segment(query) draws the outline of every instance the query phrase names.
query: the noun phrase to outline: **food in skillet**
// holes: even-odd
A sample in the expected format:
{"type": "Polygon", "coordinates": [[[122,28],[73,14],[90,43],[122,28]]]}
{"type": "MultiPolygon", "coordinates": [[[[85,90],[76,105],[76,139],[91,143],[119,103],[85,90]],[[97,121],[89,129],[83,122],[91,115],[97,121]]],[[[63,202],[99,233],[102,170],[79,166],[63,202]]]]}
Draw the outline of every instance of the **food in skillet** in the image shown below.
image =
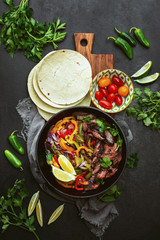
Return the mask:
{"type": "Polygon", "coordinates": [[[83,113],[76,112],[72,116],[66,117],[57,122],[49,131],[45,142],[46,156],[47,163],[52,166],[52,172],[56,179],[56,181],[64,187],[69,188],[73,188],[77,190],[90,190],[98,188],[100,184],[104,184],[106,179],[115,174],[118,169],[118,165],[122,158],[122,141],[118,129],[115,124],[110,124],[103,119],[98,119],[95,115],[83,113]]]}

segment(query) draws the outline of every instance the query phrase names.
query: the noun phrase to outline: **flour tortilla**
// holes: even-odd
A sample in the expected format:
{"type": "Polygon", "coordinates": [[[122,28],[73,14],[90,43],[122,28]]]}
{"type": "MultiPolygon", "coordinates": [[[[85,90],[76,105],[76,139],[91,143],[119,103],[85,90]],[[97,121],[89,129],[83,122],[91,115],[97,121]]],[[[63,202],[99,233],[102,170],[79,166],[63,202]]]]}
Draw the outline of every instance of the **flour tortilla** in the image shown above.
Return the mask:
{"type": "MultiPolygon", "coordinates": [[[[43,110],[54,114],[55,112],[55,108],[51,106],[48,105],[40,99],[34,89],[33,84],[33,77],[35,69],[36,68],[33,68],[30,73],[28,77],[28,84],[27,82],[28,92],[31,99],[35,105],[43,110]]],[[[56,110],[59,111],[57,110],[61,110],[57,108],[56,110]]]]}
{"type": "Polygon", "coordinates": [[[47,98],[54,103],[60,105],[69,105],[74,103],[80,100],[88,93],[91,81],[92,81],[92,74],[91,67],[88,61],[84,56],[77,52],[72,50],[59,50],[45,57],[41,62],[39,68],[37,72],[37,82],[39,86],[40,90],[44,95],[47,98]]]}
{"type": "MultiPolygon", "coordinates": [[[[56,108],[48,105],[40,99],[36,92],[35,91],[33,85],[33,79],[34,73],[36,70],[37,64],[31,71],[29,74],[28,79],[27,88],[28,86],[28,92],[31,99],[35,105],[43,111],[46,112],[48,118],[48,114],[54,114],[60,111],[61,110],[65,109],[63,108],[56,108]]],[[[86,95],[84,99],[81,100],[79,104],[74,104],[76,105],[83,104],[81,105],[85,104],[89,104],[87,103],[92,99],[88,99],[89,94],[86,95]]],[[[45,119],[43,114],[42,118],[43,117],[45,119]]],[[[67,107],[68,106],[64,107],[67,108],[67,107]]]]}
{"type": "Polygon", "coordinates": [[[37,79],[37,73],[39,69],[39,65],[38,63],[34,72],[33,79],[33,86],[35,91],[40,99],[44,102],[50,106],[54,107],[55,108],[65,108],[74,106],[82,101],[85,98],[83,98],[76,102],[72,104],[66,105],[61,105],[54,103],[47,98],[45,96],[41,91],[38,84],[37,79]]]}
{"type": "MultiPolygon", "coordinates": [[[[47,121],[55,114],[47,112],[38,107],[37,108],[37,109],[40,115],[47,121]]],[[[84,101],[82,101],[77,105],[75,106],[90,106],[91,100],[89,93],[88,93],[83,100],[84,101]]],[[[56,109],[58,110],[54,112],[56,113],[58,112],[63,109],[56,109]]]]}

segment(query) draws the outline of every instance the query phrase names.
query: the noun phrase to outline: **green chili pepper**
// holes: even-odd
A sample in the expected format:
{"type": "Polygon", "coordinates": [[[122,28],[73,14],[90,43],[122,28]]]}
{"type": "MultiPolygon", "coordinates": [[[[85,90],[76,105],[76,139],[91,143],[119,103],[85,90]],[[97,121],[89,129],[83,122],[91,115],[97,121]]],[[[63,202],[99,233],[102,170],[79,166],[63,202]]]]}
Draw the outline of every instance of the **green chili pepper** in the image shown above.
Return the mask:
{"type": "Polygon", "coordinates": [[[79,134],[81,138],[83,138],[82,133],[82,127],[83,123],[82,121],[79,125],[79,134]]]}
{"type": "Polygon", "coordinates": [[[93,151],[94,150],[93,147],[90,146],[91,142],[91,138],[89,138],[88,143],[88,147],[93,151]]]}
{"type": "Polygon", "coordinates": [[[9,150],[5,150],[4,153],[9,162],[16,168],[21,168],[19,169],[23,170],[21,161],[10,151],[9,150]]]}
{"type": "Polygon", "coordinates": [[[65,139],[69,144],[73,145],[74,144],[78,150],[79,146],[80,147],[78,143],[75,141],[65,138],[65,139]]]}
{"type": "Polygon", "coordinates": [[[116,45],[122,49],[129,59],[132,59],[133,57],[133,50],[129,43],[125,40],[120,37],[115,38],[113,37],[108,37],[107,40],[109,39],[113,39],[116,45]]]}
{"type": "Polygon", "coordinates": [[[132,27],[129,32],[131,32],[133,28],[134,30],[135,28],[134,32],[134,34],[136,38],[142,45],[146,47],[150,47],[150,44],[147,40],[144,34],[141,29],[136,28],[137,27],[132,27]]]}
{"type": "Polygon", "coordinates": [[[13,134],[18,131],[16,130],[13,132],[12,133],[9,137],[10,138],[8,138],[10,143],[12,146],[19,154],[24,155],[24,149],[18,140],[17,136],[13,134]]]}
{"type": "Polygon", "coordinates": [[[82,162],[84,162],[84,156],[82,154],[80,155],[82,162]]]}
{"type": "Polygon", "coordinates": [[[82,143],[84,142],[84,138],[79,135],[80,134],[76,134],[74,135],[77,142],[82,143]]]}
{"type": "Polygon", "coordinates": [[[118,33],[120,37],[124,39],[132,46],[136,46],[136,42],[127,32],[123,31],[122,32],[120,31],[115,27],[116,32],[118,33]]]}

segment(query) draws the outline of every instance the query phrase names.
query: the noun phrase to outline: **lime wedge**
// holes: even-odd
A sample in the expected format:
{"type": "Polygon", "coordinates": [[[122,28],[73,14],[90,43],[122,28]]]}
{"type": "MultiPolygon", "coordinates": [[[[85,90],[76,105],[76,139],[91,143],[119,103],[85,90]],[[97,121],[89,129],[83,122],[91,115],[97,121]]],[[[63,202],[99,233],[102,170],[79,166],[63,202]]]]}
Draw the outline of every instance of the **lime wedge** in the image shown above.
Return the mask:
{"type": "Polygon", "coordinates": [[[151,83],[157,80],[159,76],[159,73],[154,73],[156,74],[153,74],[149,76],[139,79],[134,80],[134,81],[139,83],[140,84],[144,84],[151,83]]]}
{"type": "Polygon", "coordinates": [[[63,182],[67,182],[74,181],[76,179],[75,175],[69,173],[53,166],[54,165],[51,165],[52,169],[52,172],[55,177],[59,180],[63,182]]]}
{"type": "Polygon", "coordinates": [[[152,61],[148,61],[147,63],[134,74],[130,77],[135,78],[141,78],[146,76],[149,72],[152,66],[152,61]]]}
{"type": "Polygon", "coordinates": [[[48,224],[48,225],[52,223],[60,216],[63,211],[64,207],[64,204],[63,204],[59,206],[53,213],[49,219],[48,224]]]}
{"type": "Polygon", "coordinates": [[[38,201],[39,197],[39,191],[35,192],[37,193],[34,193],[30,200],[28,207],[28,216],[30,216],[34,210],[38,201]]]}
{"type": "Polygon", "coordinates": [[[74,168],[69,160],[63,155],[59,155],[58,161],[62,169],[67,172],[71,174],[76,175],[76,173],[74,169],[74,168]]]}
{"type": "Polygon", "coordinates": [[[42,208],[40,200],[38,200],[38,202],[36,206],[36,213],[37,219],[41,227],[43,226],[43,219],[42,208]]]}

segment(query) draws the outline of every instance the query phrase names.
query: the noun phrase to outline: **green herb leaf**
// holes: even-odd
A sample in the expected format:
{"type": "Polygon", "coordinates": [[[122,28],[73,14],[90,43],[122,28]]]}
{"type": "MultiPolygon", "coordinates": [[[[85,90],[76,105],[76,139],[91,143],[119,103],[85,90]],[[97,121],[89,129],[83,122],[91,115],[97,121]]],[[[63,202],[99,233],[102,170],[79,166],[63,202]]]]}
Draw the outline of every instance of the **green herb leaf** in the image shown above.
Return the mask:
{"type": "Polygon", "coordinates": [[[91,122],[93,120],[89,117],[85,117],[87,118],[84,118],[80,121],[85,122],[91,122]]]}
{"type": "Polygon", "coordinates": [[[102,157],[104,158],[100,159],[100,163],[101,167],[106,168],[107,168],[112,165],[112,160],[111,162],[110,158],[106,157],[108,158],[102,157]]]}
{"type": "Polygon", "coordinates": [[[137,166],[139,159],[137,155],[139,155],[137,153],[134,153],[130,154],[130,156],[127,160],[126,167],[128,168],[132,168],[132,169],[137,167],[137,166]]]}
{"type": "Polygon", "coordinates": [[[144,90],[144,92],[147,97],[151,97],[153,93],[153,92],[154,91],[150,90],[151,89],[146,87],[144,90]]]}
{"type": "Polygon", "coordinates": [[[66,26],[66,23],[62,23],[58,17],[57,21],[53,20],[52,24],[40,23],[32,18],[33,9],[29,8],[28,5],[29,0],[22,0],[18,6],[14,6],[13,1],[11,0],[3,0],[8,5],[9,9],[8,11],[4,12],[0,19],[0,24],[2,24],[2,27],[0,31],[0,43],[5,44],[5,48],[12,58],[16,50],[20,50],[24,51],[25,56],[29,59],[31,59],[36,62],[41,60],[42,56],[43,48],[48,45],[52,45],[56,50],[59,46],[56,44],[64,40],[66,36],[66,32],[63,32],[66,26]]]}
{"type": "Polygon", "coordinates": [[[101,183],[103,186],[105,182],[104,180],[100,178],[96,178],[96,181],[101,183]]]}
{"type": "Polygon", "coordinates": [[[148,117],[147,118],[143,120],[143,121],[145,125],[146,126],[150,126],[152,123],[151,119],[148,117]]]}
{"type": "Polygon", "coordinates": [[[128,107],[126,110],[127,115],[129,116],[136,117],[137,115],[137,110],[133,107],[128,107]]]}
{"type": "Polygon", "coordinates": [[[39,239],[36,233],[35,232],[35,228],[33,225],[34,220],[34,216],[28,217],[27,218],[26,209],[23,209],[23,200],[28,196],[28,192],[24,185],[24,179],[20,180],[16,180],[12,188],[9,188],[7,192],[7,197],[1,196],[0,199],[0,221],[2,224],[2,232],[6,230],[10,225],[17,226],[32,232],[37,238],[37,240],[39,239]]]}
{"type": "Polygon", "coordinates": [[[105,202],[111,202],[116,200],[122,193],[121,189],[116,185],[113,185],[109,190],[105,192],[106,193],[102,195],[98,198],[101,200],[105,202]]]}
{"type": "Polygon", "coordinates": [[[139,88],[135,88],[136,90],[136,99],[135,97],[136,102],[135,106],[132,106],[126,109],[126,112],[128,116],[136,117],[138,121],[143,121],[144,125],[148,127],[150,127],[150,129],[160,131],[160,127],[158,123],[159,122],[158,120],[160,117],[160,91],[156,92],[154,92],[147,87],[144,90],[144,95],[143,97],[142,92],[139,88]]]}
{"type": "Polygon", "coordinates": [[[146,118],[147,116],[147,114],[142,112],[143,113],[138,114],[137,120],[142,120],[146,118]]]}

